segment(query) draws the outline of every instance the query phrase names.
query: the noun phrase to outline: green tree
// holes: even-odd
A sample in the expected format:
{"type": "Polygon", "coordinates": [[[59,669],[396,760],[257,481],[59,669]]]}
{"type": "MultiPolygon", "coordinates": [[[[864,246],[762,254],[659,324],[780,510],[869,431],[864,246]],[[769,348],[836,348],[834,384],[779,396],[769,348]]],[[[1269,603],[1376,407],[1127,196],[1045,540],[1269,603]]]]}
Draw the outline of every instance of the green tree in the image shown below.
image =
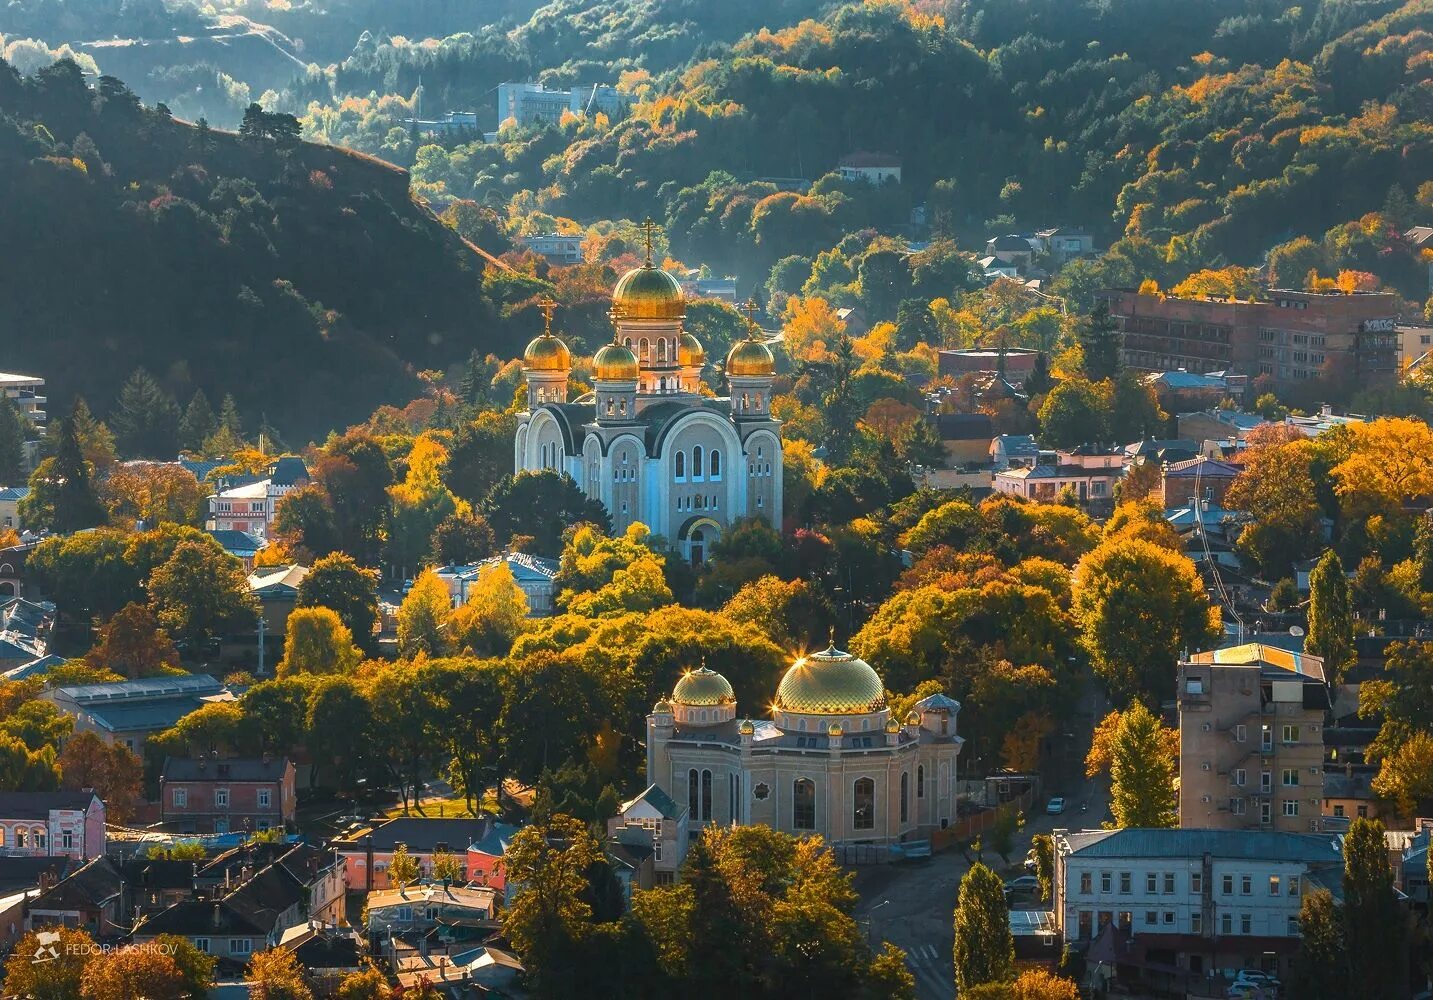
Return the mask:
{"type": "Polygon", "coordinates": [[[1137,373],[1125,370],[1114,379],[1110,399],[1108,422],[1110,434],[1116,442],[1126,443],[1158,436],[1169,416],[1161,409],[1154,388],[1143,381],[1137,373]]]}
{"type": "Polygon", "coordinates": [[[1354,622],[1347,577],[1337,553],[1329,549],[1310,574],[1310,597],[1308,609],[1308,632],[1305,644],[1306,652],[1323,658],[1329,682],[1336,682],[1356,658],[1353,640],[1354,622]]]}
{"type": "Polygon", "coordinates": [[[1051,835],[1042,833],[1033,835],[1032,848],[1035,853],[1036,868],[1035,873],[1039,881],[1041,902],[1048,902],[1051,898],[1054,873],[1053,852],[1053,839],[1051,835]]]}
{"type": "Polygon", "coordinates": [[[1122,366],[1121,353],[1123,338],[1118,322],[1110,315],[1107,302],[1100,300],[1092,312],[1079,323],[1076,332],[1076,339],[1082,350],[1083,370],[1086,378],[1094,382],[1117,376],[1122,366]]]}
{"type": "Polygon", "coordinates": [[[456,855],[443,851],[436,851],[432,856],[432,877],[446,884],[461,882],[464,876],[463,860],[456,855]]]}
{"type": "Polygon", "coordinates": [[[534,823],[516,833],[505,855],[506,877],[519,887],[504,919],[504,932],[524,962],[530,982],[539,995],[556,997],[580,994],[583,971],[572,962],[592,916],[588,893],[588,872],[602,860],[601,849],[585,824],[568,816],[554,815],[544,823],[534,823]]]}
{"type": "Polygon", "coordinates": [[[1291,241],[1276,246],[1269,251],[1268,260],[1269,287],[1273,288],[1300,289],[1307,287],[1307,277],[1311,272],[1317,275],[1328,272],[1329,268],[1321,245],[1302,235],[1291,241]]]}
{"type": "Polygon", "coordinates": [[[214,433],[218,425],[217,418],[207,397],[202,390],[197,390],[185,410],[178,427],[178,437],[180,449],[197,453],[202,449],[205,441],[214,433]]]}
{"type": "Polygon", "coordinates": [[[90,466],[85,462],[76,433],[73,408],[71,418],[59,422],[57,448],[54,456],[41,461],[29,481],[30,494],[21,502],[20,519],[29,528],[67,534],[106,523],[106,513],[93,485],[90,466]]]}
{"type": "Polygon", "coordinates": [[[392,855],[388,867],[388,877],[391,885],[401,888],[416,882],[420,874],[419,862],[409,853],[406,844],[399,843],[392,855]]]}
{"type": "Polygon", "coordinates": [[[28,435],[27,425],[18,408],[6,394],[0,392],[0,483],[17,484],[24,481],[25,463],[25,442],[28,435]]]}
{"type": "Polygon", "coordinates": [[[296,608],[326,607],[336,612],[360,648],[371,650],[374,645],[374,635],[378,622],[378,571],[359,566],[351,556],[344,552],[334,552],[317,560],[299,585],[296,600],[296,608]]]}
{"type": "Polygon", "coordinates": [[[335,551],[341,542],[334,514],[324,490],[319,486],[307,485],[293,490],[280,498],[276,508],[273,534],[295,558],[320,559],[335,551]]]}
{"type": "Polygon", "coordinates": [[[1372,997],[1397,997],[1407,995],[1406,919],[1395,895],[1385,839],[1385,830],[1381,821],[1358,818],[1352,822],[1344,839],[1344,931],[1350,963],[1350,980],[1361,995],[1372,997]]]}
{"type": "Polygon", "coordinates": [[[142,367],[134,371],[121,389],[116,408],[111,415],[110,424],[115,433],[117,443],[122,453],[131,458],[172,458],[178,451],[180,415],[177,403],[142,367]]]}
{"type": "Polygon", "coordinates": [[[991,869],[977,861],[964,875],[959,886],[954,918],[954,959],[956,991],[963,996],[969,989],[985,984],[1009,981],[1014,975],[1014,943],[1009,924],[1009,916],[1000,879],[991,869]]]}
{"type": "Polygon", "coordinates": [[[51,745],[32,750],[19,738],[0,732],[0,791],[11,792],[34,792],[59,790],[61,777],[55,750],[51,745]]]}
{"type": "MultiPolygon", "coordinates": [[[[472,422],[461,427],[453,437],[443,475],[448,488],[453,494],[474,506],[481,503],[499,481],[512,473],[512,444],[516,427],[515,418],[505,413],[488,411],[479,414],[472,422]]],[[[512,397],[509,392],[509,399],[497,401],[506,406],[512,397]]]]}
{"type": "Polygon", "coordinates": [[[426,570],[417,577],[397,612],[397,635],[399,655],[409,659],[420,654],[431,656],[441,656],[449,645],[449,637],[446,633],[447,622],[452,608],[452,599],[446,585],[432,570],[426,570]]]}
{"type": "Polygon", "coordinates": [[[1074,377],[1063,381],[1050,390],[1040,408],[1039,415],[1042,442],[1051,447],[1069,449],[1087,443],[1107,440],[1109,436],[1108,419],[1109,409],[1107,400],[1098,386],[1084,378],[1074,377]]]}
{"type": "Polygon", "coordinates": [[[361,654],[354,644],[352,634],[334,610],[324,607],[294,608],[286,620],[284,654],[277,668],[278,677],[284,677],[299,673],[314,674],[350,674],[357,668],[361,654]]]}
{"type": "Polygon", "coordinates": [[[437,565],[468,565],[479,562],[495,554],[497,549],[492,528],[484,517],[467,511],[448,515],[435,527],[431,540],[431,558],[437,565]]]}
{"type": "Polygon", "coordinates": [[[1168,744],[1162,735],[1160,721],[1141,703],[1136,701],[1122,714],[1110,744],[1111,810],[1117,828],[1174,827],[1177,823],[1177,795],[1174,784],[1175,762],[1170,758],[1168,744]]]}
{"type": "Polygon", "coordinates": [[[534,551],[552,556],[560,555],[564,533],[570,525],[585,523],[597,525],[606,533],[611,528],[605,507],[597,501],[589,499],[569,476],[545,470],[523,472],[513,476],[506,476],[494,486],[482,503],[482,512],[489,522],[499,543],[506,544],[514,535],[532,536],[534,551]]]}
{"type": "Polygon", "coordinates": [[[1119,697],[1150,697],[1158,701],[1173,696],[1176,657],[1183,648],[1196,649],[1216,636],[1219,612],[1210,605],[1194,566],[1182,553],[1174,553],[1139,538],[1122,535],[1106,540],[1079,561],[1073,576],[1071,612],[1080,627],[1095,670],[1119,697]]]}
{"type": "Polygon", "coordinates": [[[366,760],[372,732],[372,706],[353,678],[328,674],[319,678],[310,690],[304,723],[305,743],[315,763],[315,783],[342,791],[353,787],[366,760]]]}
{"type": "Polygon", "coordinates": [[[1346,942],[1344,921],[1329,891],[1321,888],[1306,892],[1301,901],[1299,921],[1301,944],[1290,971],[1289,995],[1312,1000],[1343,1000],[1354,993],[1350,988],[1350,958],[1346,942]]]}
{"type": "Polygon", "coordinates": [[[148,585],[150,604],[161,624],[180,640],[197,644],[212,637],[243,632],[254,627],[259,604],[250,592],[243,564],[217,547],[195,542],[183,542],[174,550],[174,554],[151,574],[148,585]]]}

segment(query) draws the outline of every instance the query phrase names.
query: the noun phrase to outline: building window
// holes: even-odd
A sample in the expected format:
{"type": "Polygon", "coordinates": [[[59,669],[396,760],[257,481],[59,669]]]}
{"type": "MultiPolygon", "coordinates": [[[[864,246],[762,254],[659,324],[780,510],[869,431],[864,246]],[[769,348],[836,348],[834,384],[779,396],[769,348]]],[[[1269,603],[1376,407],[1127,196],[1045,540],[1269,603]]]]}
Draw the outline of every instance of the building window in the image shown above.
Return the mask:
{"type": "Polygon", "coordinates": [[[1243,724],[1240,724],[1235,727],[1235,741],[1241,743],[1247,741],[1247,726],[1243,724]]]}
{"type": "Polygon", "coordinates": [[[702,479],[703,475],[703,450],[699,445],[692,448],[692,477],[694,481],[702,479]]]}
{"type": "Polygon", "coordinates": [[[252,943],[250,939],[231,939],[229,943],[229,951],[231,955],[239,954],[246,955],[251,953],[252,943]]]}
{"type": "Polygon", "coordinates": [[[1365,805],[1357,805],[1357,816],[1360,818],[1367,818],[1368,814],[1368,807],[1365,805]]]}
{"type": "Polygon", "coordinates": [[[868,830],[874,828],[874,780],[869,778],[860,778],[855,781],[854,786],[853,817],[853,828],[859,830],[868,830]]]}
{"type": "Polygon", "coordinates": [[[721,458],[719,450],[713,449],[710,454],[709,459],[709,475],[712,480],[716,480],[720,479],[721,473],[721,458]]]}
{"type": "Polygon", "coordinates": [[[1150,894],[1156,894],[1158,891],[1158,874],[1153,872],[1148,872],[1146,880],[1146,891],[1150,894]]]}
{"type": "Polygon", "coordinates": [[[1296,897],[1300,895],[1300,876],[1296,875],[1291,875],[1289,881],[1288,895],[1292,897],[1296,897]]]}
{"type": "Polygon", "coordinates": [[[1245,913],[1240,915],[1240,922],[1241,934],[1248,935],[1252,933],[1252,918],[1251,914],[1245,913]]]}
{"type": "Polygon", "coordinates": [[[62,831],[62,845],[63,849],[68,850],[73,849],[74,845],[74,835],[73,830],[66,830],[62,831]]]}
{"type": "Polygon", "coordinates": [[[260,789],[257,793],[257,803],[259,808],[269,808],[271,804],[271,792],[267,789],[260,789]]]}
{"type": "Polygon", "coordinates": [[[695,769],[690,769],[688,776],[689,815],[693,822],[698,821],[700,816],[699,808],[700,784],[699,772],[695,769]]]}
{"type": "Polygon", "coordinates": [[[685,480],[685,452],[680,450],[676,452],[674,459],[675,467],[675,478],[679,481],[685,480]]]}
{"type": "Polygon", "coordinates": [[[45,850],[47,846],[47,831],[43,828],[38,827],[33,830],[34,846],[37,850],[45,850]]]}
{"type": "Polygon", "coordinates": [[[1163,917],[1164,917],[1163,922],[1167,925],[1173,925],[1175,922],[1175,913],[1172,911],[1165,911],[1163,917]]]}
{"type": "Polygon", "coordinates": [[[1191,913],[1190,917],[1192,933],[1197,934],[1202,933],[1202,912],[1195,911],[1191,913]]]}
{"type": "Polygon", "coordinates": [[[1112,873],[1108,872],[1101,872],[1101,893],[1108,893],[1112,891],[1112,873]]]}
{"type": "Polygon", "coordinates": [[[712,811],[712,774],[711,770],[703,769],[701,777],[701,820],[710,822],[712,811]]]}
{"type": "Polygon", "coordinates": [[[1233,894],[1233,876],[1229,874],[1225,874],[1222,879],[1222,893],[1227,896],[1233,894]]]}
{"type": "Polygon", "coordinates": [[[1158,922],[1158,915],[1156,911],[1146,911],[1145,916],[1145,924],[1149,926],[1155,926],[1158,922]]]}
{"type": "Polygon", "coordinates": [[[1282,739],[1283,743],[1298,743],[1300,738],[1300,727],[1297,725],[1291,725],[1287,724],[1283,726],[1282,739]]]}
{"type": "Polygon", "coordinates": [[[1233,785],[1241,787],[1247,783],[1247,771],[1243,768],[1235,769],[1233,776],[1234,778],[1233,785]]]}
{"type": "Polygon", "coordinates": [[[1272,790],[1272,771],[1262,771],[1260,778],[1260,791],[1266,793],[1272,790]]]}
{"type": "Polygon", "coordinates": [[[1247,896],[1252,894],[1252,876],[1248,875],[1243,875],[1241,878],[1241,895],[1247,896]]]}
{"type": "Polygon", "coordinates": [[[793,787],[793,828],[797,830],[815,830],[815,789],[814,782],[809,779],[802,778],[795,781],[793,787]]]}
{"type": "Polygon", "coordinates": [[[1267,723],[1261,727],[1261,749],[1265,751],[1272,750],[1273,741],[1271,728],[1267,723]]]}
{"type": "MultiPolygon", "coordinates": [[[[916,774],[916,797],[919,799],[924,797],[924,770],[923,765],[919,765],[916,774]]],[[[3,846],[3,840],[0,840],[0,846],[3,846]]]]}
{"type": "Polygon", "coordinates": [[[171,797],[172,805],[177,808],[183,808],[187,807],[187,788],[173,788],[171,797]]]}
{"type": "Polygon", "coordinates": [[[1288,800],[1283,803],[1283,815],[1286,817],[1295,817],[1299,815],[1299,802],[1296,800],[1288,800]]]}
{"type": "Polygon", "coordinates": [[[1132,890],[1132,876],[1130,872],[1120,872],[1120,888],[1119,890],[1121,894],[1130,894],[1132,890]]]}
{"type": "Polygon", "coordinates": [[[1221,933],[1227,935],[1233,933],[1233,915],[1228,912],[1221,914],[1221,933]]]}
{"type": "Polygon", "coordinates": [[[1282,770],[1282,784],[1287,787],[1299,785],[1299,773],[1297,768],[1286,768],[1282,770]]]}
{"type": "Polygon", "coordinates": [[[1277,875],[1271,875],[1269,878],[1269,896],[1279,896],[1281,888],[1281,878],[1277,875]]]}
{"type": "Polygon", "coordinates": [[[907,772],[902,772],[900,782],[900,820],[903,824],[908,821],[908,811],[909,775],[907,772]]]}
{"type": "Polygon", "coordinates": [[[1080,875],[1080,893],[1084,895],[1088,895],[1092,893],[1092,873],[1083,871],[1080,875]]]}
{"type": "Polygon", "coordinates": [[[1192,894],[1202,894],[1202,873],[1195,872],[1190,874],[1190,890],[1192,894]]]}
{"type": "Polygon", "coordinates": [[[229,794],[228,789],[216,789],[214,794],[216,807],[227,807],[229,803],[229,794]]]}
{"type": "Polygon", "coordinates": [[[1169,873],[1164,873],[1163,880],[1163,890],[1164,894],[1173,894],[1175,891],[1175,874],[1171,872],[1169,873]]]}

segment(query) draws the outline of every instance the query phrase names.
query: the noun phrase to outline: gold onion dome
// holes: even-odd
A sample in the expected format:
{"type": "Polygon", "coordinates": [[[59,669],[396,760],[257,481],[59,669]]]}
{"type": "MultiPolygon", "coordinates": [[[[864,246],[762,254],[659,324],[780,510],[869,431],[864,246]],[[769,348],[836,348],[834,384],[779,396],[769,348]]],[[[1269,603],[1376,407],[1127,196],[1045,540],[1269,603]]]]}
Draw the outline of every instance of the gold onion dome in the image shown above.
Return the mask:
{"type": "Polygon", "coordinates": [[[828,728],[828,735],[831,737],[841,737],[843,734],[843,727],[838,723],[832,723],[828,728]]]}
{"type": "Polygon", "coordinates": [[[619,343],[611,342],[599,349],[594,358],[594,376],[596,380],[625,381],[637,380],[639,374],[639,366],[637,358],[631,349],[619,343]]]}
{"type": "Polygon", "coordinates": [[[697,337],[690,333],[683,332],[679,339],[679,365],[683,367],[700,367],[705,364],[706,358],[703,346],[697,337]]]}
{"type": "Polygon", "coordinates": [[[770,349],[759,340],[749,338],[738,342],[731,349],[726,360],[725,371],[728,376],[773,376],[775,372],[775,359],[770,349]]]}
{"type": "Polygon", "coordinates": [[[523,355],[523,368],[532,371],[566,371],[571,369],[571,354],[564,342],[559,338],[546,332],[531,340],[523,355]]]}
{"type": "Polygon", "coordinates": [[[886,726],[886,732],[889,734],[898,734],[901,730],[901,724],[893,717],[888,719],[886,726]]]}
{"type": "Polygon", "coordinates": [[[817,715],[853,715],[879,711],[885,707],[885,691],[879,676],[866,662],[847,652],[837,650],[833,644],[824,651],[802,657],[789,668],[779,684],[776,697],[776,709],[787,712],[817,715]]]}
{"type": "Polygon", "coordinates": [[[672,321],[680,320],[685,314],[685,299],[677,279],[665,271],[651,264],[650,259],[646,264],[629,270],[619,281],[614,289],[612,313],[616,320],[639,320],[672,321]]]}
{"type": "Polygon", "coordinates": [[[906,720],[907,725],[917,726],[920,725],[921,717],[919,713],[913,710],[908,713],[906,720]]]}
{"type": "Polygon", "coordinates": [[[655,714],[673,714],[673,707],[666,699],[657,701],[652,712],[655,714]]]}
{"type": "Polygon", "coordinates": [[[733,688],[724,676],[703,666],[699,669],[686,672],[678,681],[673,691],[671,700],[682,705],[703,707],[729,704],[735,701],[733,688]]]}
{"type": "Polygon", "coordinates": [[[741,735],[753,735],[755,730],[754,724],[750,719],[743,719],[738,726],[738,733],[741,735]]]}

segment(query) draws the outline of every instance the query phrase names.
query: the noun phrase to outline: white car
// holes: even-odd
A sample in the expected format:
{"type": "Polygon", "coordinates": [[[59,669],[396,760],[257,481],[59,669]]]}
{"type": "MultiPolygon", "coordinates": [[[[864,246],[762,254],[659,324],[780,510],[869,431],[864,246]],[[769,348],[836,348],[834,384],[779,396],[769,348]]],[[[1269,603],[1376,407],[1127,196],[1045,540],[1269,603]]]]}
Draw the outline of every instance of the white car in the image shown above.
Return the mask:
{"type": "Polygon", "coordinates": [[[1259,997],[1268,1000],[1277,996],[1281,985],[1279,981],[1271,975],[1258,970],[1245,969],[1239,971],[1226,991],[1226,998],[1246,998],[1259,997]]]}
{"type": "Polygon", "coordinates": [[[1065,798],[1057,796],[1050,799],[1047,804],[1046,811],[1048,815],[1060,815],[1065,811],[1066,805],[1065,798]]]}

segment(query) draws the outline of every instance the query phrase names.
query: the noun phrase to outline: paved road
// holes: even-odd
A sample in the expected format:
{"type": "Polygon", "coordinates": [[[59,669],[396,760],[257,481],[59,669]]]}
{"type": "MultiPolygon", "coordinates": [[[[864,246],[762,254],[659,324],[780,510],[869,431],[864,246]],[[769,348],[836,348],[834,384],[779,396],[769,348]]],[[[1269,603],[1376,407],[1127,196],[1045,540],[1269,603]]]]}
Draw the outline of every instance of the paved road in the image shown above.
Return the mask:
{"type": "MultiPolygon", "coordinates": [[[[857,870],[855,886],[860,898],[856,913],[874,945],[888,940],[906,951],[907,963],[916,977],[919,1000],[950,1000],[954,995],[953,944],[953,913],[958,883],[970,866],[959,851],[949,850],[924,863],[874,866],[857,870]]],[[[1035,833],[1048,833],[1057,826],[1070,829],[1097,828],[1106,817],[1108,802],[1107,780],[1087,781],[1083,776],[1083,762],[1095,723],[1106,711],[1105,699],[1090,686],[1084,693],[1069,736],[1056,736],[1068,740],[1068,749],[1057,746],[1054,756],[1059,765],[1047,779],[1046,794],[1066,796],[1068,810],[1061,816],[1045,815],[1043,798],[1032,809],[1010,855],[1013,867],[1005,877],[1023,874],[1022,863],[1035,833]]],[[[1001,873],[1005,865],[999,856],[987,851],[980,860],[1001,873]]]]}

